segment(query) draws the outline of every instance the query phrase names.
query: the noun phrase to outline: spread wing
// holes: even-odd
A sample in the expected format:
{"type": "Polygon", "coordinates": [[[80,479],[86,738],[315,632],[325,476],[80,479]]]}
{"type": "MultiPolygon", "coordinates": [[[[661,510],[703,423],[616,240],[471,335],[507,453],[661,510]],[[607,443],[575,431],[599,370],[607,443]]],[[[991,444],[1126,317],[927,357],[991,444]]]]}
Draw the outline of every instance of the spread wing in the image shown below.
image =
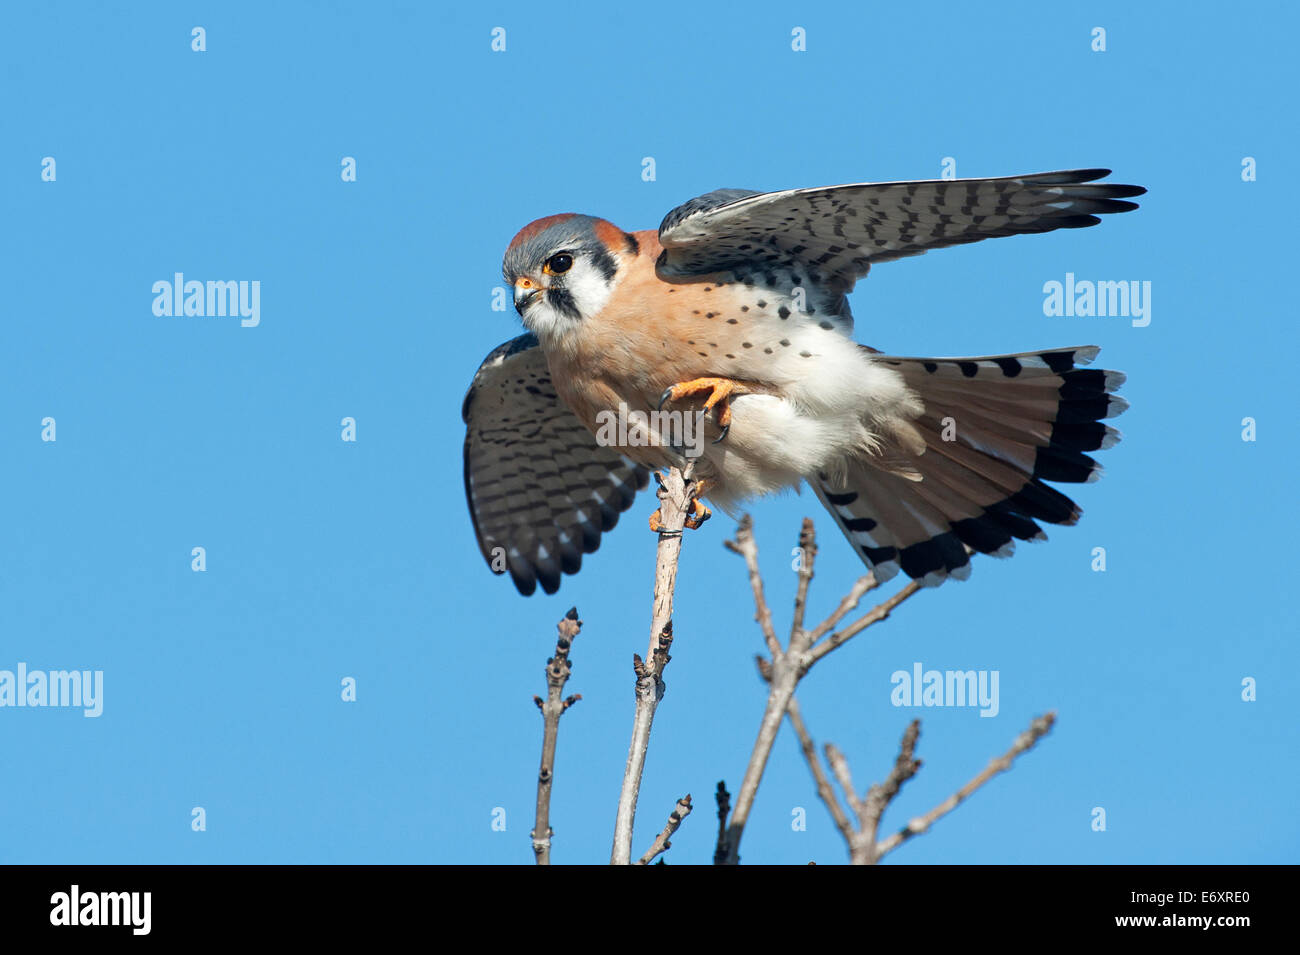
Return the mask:
{"type": "Polygon", "coordinates": [[[698,197],[671,211],[660,226],[659,238],[666,251],[659,265],[661,274],[688,276],[735,268],[761,277],[763,271],[803,267],[811,284],[823,284],[831,291],[848,292],[873,264],[988,238],[1097,225],[1099,215],[1134,210],[1138,205],[1125,199],[1146,193],[1141,186],[1093,182],[1111,173],[1104,169],[1084,169],[1004,178],[870,183],[758,193],[741,190],[720,190],[698,197]]]}
{"type": "Polygon", "coordinates": [[[464,451],[464,475],[468,505],[481,551],[494,573],[509,572],[520,593],[530,595],[539,583],[547,594],[557,591],[562,573],[577,573],[583,554],[597,550],[602,532],[610,530],[648,482],[648,470],[599,445],[593,435],[561,401],[553,388],[545,357],[534,336],[529,333],[497,347],[481,364],[465,397],[462,413],[467,429],[464,451]]]}

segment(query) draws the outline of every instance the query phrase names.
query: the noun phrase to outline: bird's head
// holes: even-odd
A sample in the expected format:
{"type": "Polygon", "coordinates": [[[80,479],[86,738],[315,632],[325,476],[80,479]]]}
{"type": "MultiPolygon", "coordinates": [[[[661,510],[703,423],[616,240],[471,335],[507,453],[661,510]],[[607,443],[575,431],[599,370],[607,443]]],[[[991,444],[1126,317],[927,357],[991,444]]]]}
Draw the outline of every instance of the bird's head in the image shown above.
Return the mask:
{"type": "Polygon", "coordinates": [[[526,226],[515,236],[507,250],[503,264],[503,277],[513,289],[514,304],[525,326],[540,337],[559,335],[598,313],[607,301],[628,258],[637,254],[637,239],[605,220],[578,214],[562,214],[539,219],[526,226]]]}

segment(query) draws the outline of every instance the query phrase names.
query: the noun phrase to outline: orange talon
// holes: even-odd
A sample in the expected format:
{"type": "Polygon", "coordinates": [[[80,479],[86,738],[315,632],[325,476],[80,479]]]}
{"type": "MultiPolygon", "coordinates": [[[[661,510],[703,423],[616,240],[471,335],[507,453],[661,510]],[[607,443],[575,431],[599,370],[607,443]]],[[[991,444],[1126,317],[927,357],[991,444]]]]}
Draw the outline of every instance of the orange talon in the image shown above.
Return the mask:
{"type": "Polygon", "coordinates": [[[731,422],[731,413],[730,402],[733,397],[750,393],[748,388],[735,380],[715,377],[704,377],[676,384],[665,390],[661,396],[658,407],[662,408],[663,404],[702,392],[709,392],[709,396],[705,402],[703,409],[707,415],[717,406],[718,410],[716,420],[722,432],[713,443],[717,443],[727,436],[731,422]]]}
{"type": "MultiPolygon", "coordinates": [[[[705,493],[712,482],[708,479],[699,479],[692,482],[690,508],[684,520],[684,528],[689,529],[699,529],[712,515],[711,510],[697,499],[700,494],[705,493]]],[[[666,529],[663,523],[661,509],[657,508],[649,517],[649,526],[651,531],[655,533],[665,533],[666,529]]],[[[654,476],[659,480],[657,471],[654,476]]]]}
{"type": "Polygon", "coordinates": [[[688,514],[685,520],[685,527],[691,529],[699,529],[712,515],[711,510],[694,498],[691,501],[691,510],[688,514]]]}

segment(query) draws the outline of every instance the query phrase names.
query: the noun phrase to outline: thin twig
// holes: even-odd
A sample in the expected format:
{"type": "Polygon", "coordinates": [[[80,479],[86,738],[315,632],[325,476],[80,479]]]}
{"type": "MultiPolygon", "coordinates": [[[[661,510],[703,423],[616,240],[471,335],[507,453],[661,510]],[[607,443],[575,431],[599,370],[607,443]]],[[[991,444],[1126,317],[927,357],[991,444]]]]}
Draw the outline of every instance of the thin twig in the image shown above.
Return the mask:
{"type": "MultiPolygon", "coordinates": [[[[804,671],[801,662],[806,653],[810,634],[796,627],[791,633],[788,648],[783,651],[775,635],[765,635],[772,657],[770,661],[760,661],[760,671],[769,684],[769,694],[757,737],[732,812],[727,834],[728,864],[739,864],[739,843],[777,734],[796,686],[804,671]]],[[[752,522],[747,517],[740,522],[735,541],[726,543],[729,550],[743,555],[751,569],[751,581],[757,576],[757,546],[752,533],[752,522]]],[[[815,531],[810,520],[801,527],[800,542],[803,556],[800,566],[800,574],[811,574],[816,551],[815,531]]],[[[763,591],[760,578],[753,586],[756,602],[760,601],[763,591]]]]}
{"type": "Polygon", "coordinates": [[[719,865],[726,864],[729,854],[727,843],[727,820],[730,809],[730,794],[727,789],[724,781],[720,780],[717,785],[715,795],[717,807],[718,829],[715,849],[714,864],[719,865]]]}
{"type": "Polygon", "coordinates": [[[921,762],[915,759],[915,750],[920,731],[920,719],[914,719],[905,730],[894,766],[884,783],[871,786],[859,810],[860,824],[858,838],[851,840],[853,862],[857,863],[874,864],[878,859],[877,835],[880,820],[885,810],[899,793],[903,784],[915,776],[921,766],[921,762]]]}
{"type": "Polygon", "coordinates": [[[923,586],[917,581],[913,580],[890,597],[878,605],[842,631],[836,631],[812,648],[809,654],[808,667],[816,662],[866,628],[887,618],[897,606],[921,590],[923,586]]]}
{"type": "Polygon", "coordinates": [[[774,630],[770,609],[765,598],[762,579],[758,564],[758,555],[756,543],[752,531],[752,517],[746,513],[740,520],[734,541],[724,541],[724,546],[733,552],[741,555],[746,563],[756,608],[755,620],[758,622],[770,652],[775,656],[781,654],[780,645],[774,630]]]}
{"type": "Polygon", "coordinates": [[[797,668],[791,663],[790,654],[781,654],[770,664],[769,695],[757,737],[733,809],[727,835],[728,864],[738,864],[740,839],[754,801],[767,761],[799,676],[797,668]]]}
{"type": "Polygon", "coordinates": [[[834,744],[827,742],[824,747],[826,759],[843,791],[847,802],[855,815],[861,816],[862,805],[852,780],[847,761],[840,750],[834,744]]]}
{"type": "Polygon", "coordinates": [[[639,859],[637,864],[648,865],[658,856],[671,847],[670,840],[680,826],[685,817],[691,813],[692,809],[691,796],[687,795],[678,800],[664,828],[656,838],[650,849],[639,859]]]}
{"type": "Polygon", "coordinates": [[[879,586],[874,574],[869,572],[858,579],[847,593],[841,600],[836,610],[812,631],[810,635],[810,642],[815,643],[834,628],[845,616],[857,607],[864,595],[879,586]]]}
{"type": "Polygon", "coordinates": [[[797,575],[798,580],[792,620],[792,633],[803,630],[808,590],[813,577],[814,564],[817,552],[815,529],[812,519],[805,517],[802,523],[799,541],[797,575]]]}
{"type": "Polygon", "coordinates": [[[582,626],[575,606],[557,623],[557,641],[555,653],[547,662],[546,675],[548,690],[547,700],[535,696],[534,701],[544,717],[544,736],[538,780],[535,824],[531,834],[536,863],[549,866],[552,830],[549,824],[549,815],[559,721],[564,712],[582,697],[578,693],[562,699],[562,694],[571,672],[570,649],[582,626]]]}
{"type": "Polygon", "coordinates": [[[792,698],[787,707],[787,714],[799,740],[800,746],[806,762],[812,772],[819,796],[826,806],[837,826],[846,840],[852,840],[853,826],[840,803],[832,785],[823,768],[816,752],[814,742],[803,720],[797,698],[792,698]]]}
{"type": "Polygon", "coordinates": [[[952,811],[978,789],[997,775],[1010,769],[1017,757],[1030,749],[1052,729],[1056,719],[1056,713],[1050,712],[1033,721],[1028,729],[1019,735],[1010,749],[1000,756],[995,758],[978,774],[945,801],[927,813],[910,821],[905,827],[877,844],[875,854],[876,861],[912,837],[925,833],[936,821],[952,811]]]}
{"type": "Polygon", "coordinates": [[[611,864],[630,864],[635,814],[655,710],[666,689],[662,676],[669,658],[667,650],[672,640],[673,599],[684,526],[696,489],[692,476],[695,466],[693,460],[683,469],[671,468],[666,478],[656,477],[659,482],[660,522],[652,619],[649,648],[644,662],[634,653],[634,670],[636,674],[634,720],[627,762],[619,800],[611,859],[611,864]]]}

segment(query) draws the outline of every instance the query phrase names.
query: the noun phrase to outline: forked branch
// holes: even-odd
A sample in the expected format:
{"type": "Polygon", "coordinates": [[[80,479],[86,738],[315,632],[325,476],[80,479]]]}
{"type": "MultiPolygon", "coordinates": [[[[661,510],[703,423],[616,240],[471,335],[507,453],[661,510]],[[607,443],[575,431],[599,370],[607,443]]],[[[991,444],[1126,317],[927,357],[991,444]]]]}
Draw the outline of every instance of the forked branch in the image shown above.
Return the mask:
{"type": "Polygon", "coordinates": [[[863,597],[879,585],[872,573],[860,578],[833,613],[810,632],[802,624],[817,551],[814,524],[805,517],[799,538],[798,583],[793,624],[787,646],[783,650],[774,632],[758,566],[758,550],[748,514],[740,521],[735,538],[724,545],[745,559],[756,604],[756,614],[771,656],[759,666],[769,686],[769,695],[757,737],[728,825],[726,864],[738,864],[741,837],[778,732],[800,681],[818,660],[870,626],[887,618],[893,609],[921,589],[914,580],[840,632],[833,629],[856,608],[863,597]]]}
{"type": "Polygon", "coordinates": [[[845,757],[832,743],[824,746],[825,760],[839,784],[849,808],[847,812],[827,779],[809,733],[793,701],[790,716],[800,740],[802,751],[817,784],[819,793],[849,847],[851,861],[855,864],[874,864],[908,839],[926,832],[935,821],[954,810],[959,804],[1001,772],[1009,770],[1017,757],[1035,745],[1053,726],[1056,714],[1050,713],[1035,719],[1007,752],[992,760],[985,769],[950,797],[929,812],[913,819],[902,829],[881,841],[877,835],[882,815],[898,795],[903,784],[916,775],[922,764],[915,756],[921,721],[913,720],[905,730],[894,766],[883,783],[871,786],[861,797],[855,789],[845,757]]]}
{"type": "MultiPolygon", "coordinates": [[[[866,629],[888,618],[892,611],[921,588],[914,580],[844,627],[841,623],[857,608],[863,597],[879,585],[873,573],[861,576],[828,617],[811,630],[804,629],[804,618],[817,550],[813,522],[805,518],[801,529],[796,570],[798,576],[792,627],[787,646],[783,649],[775,633],[765,595],[750,517],[740,522],[735,539],[725,545],[745,560],[754,597],[757,619],[771,657],[758,659],[760,673],[769,685],[768,699],[758,735],[729,823],[720,829],[715,864],[738,864],[741,837],[782,719],[788,716],[821,798],[846,841],[854,864],[873,864],[908,839],[921,834],[995,776],[1010,769],[1016,758],[1036,744],[1053,726],[1055,714],[1038,717],[1005,754],[991,761],[986,768],[947,800],[883,840],[877,838],[882,815],[922,765],[915,755],[920,729],[919,720],[908,724],[895,763],[884,781],[861,793],[855,788],[846,758],[832,743],[825,746],[826,774],[794,694],[799,682],[816,663],[866,629]],[[843,794],[843,803],[830,779],[833,775],[843,794]]],[[[720,799],[720,821],[728,811],[720,799]]]]}

